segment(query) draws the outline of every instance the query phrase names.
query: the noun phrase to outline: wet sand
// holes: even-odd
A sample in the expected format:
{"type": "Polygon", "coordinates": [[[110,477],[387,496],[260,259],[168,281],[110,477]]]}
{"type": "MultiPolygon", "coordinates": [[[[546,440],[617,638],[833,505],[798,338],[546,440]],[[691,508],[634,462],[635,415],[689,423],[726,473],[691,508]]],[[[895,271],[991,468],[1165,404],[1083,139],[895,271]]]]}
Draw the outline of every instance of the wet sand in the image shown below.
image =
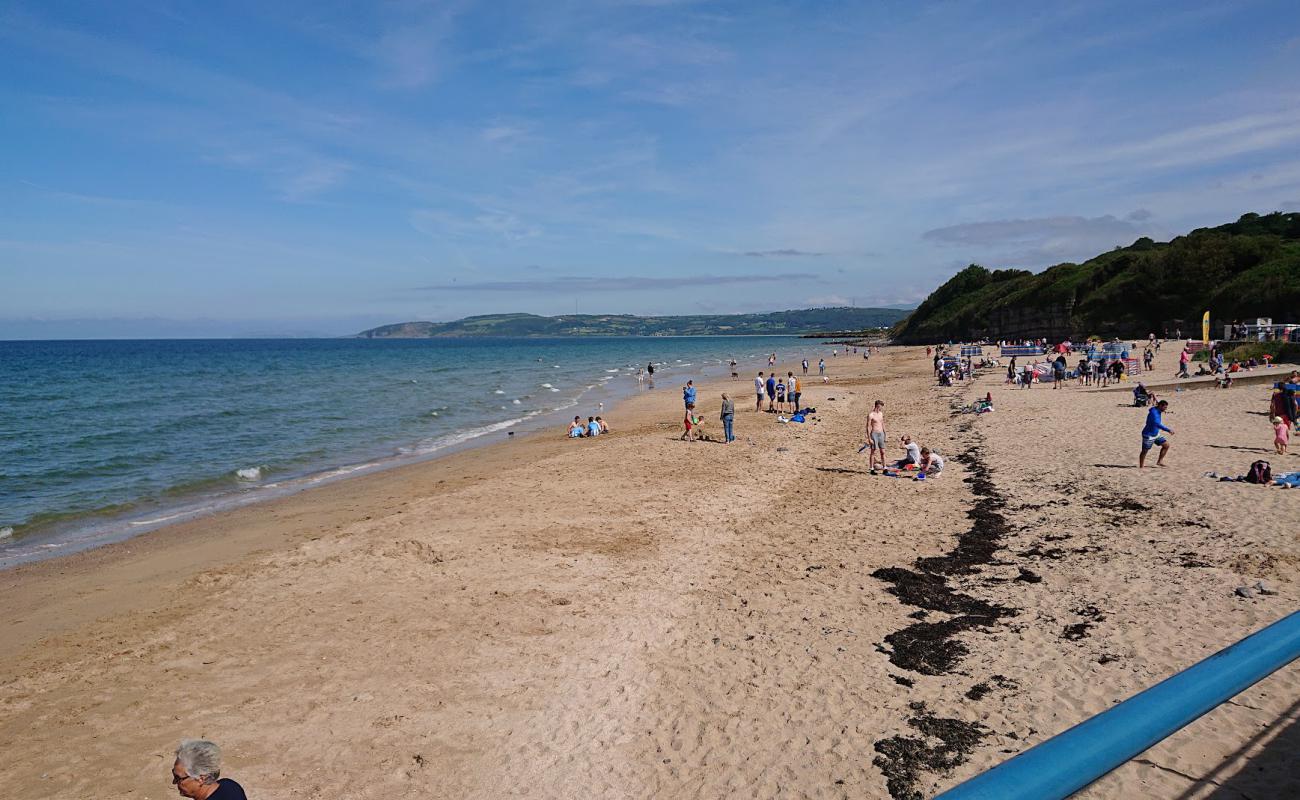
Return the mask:
{"type": "MultiPolygon", "coordinates": [[[[0,573],[0,748],[0,779],[14,797],[169,796],[170,750],[181,736],[210,736],[227,748],[227,772],[258,797],[904,797],[933,795],[1300,607],[1300,492],[1209,481],[1205,470],[1240,472],[1270,446],[1263,386],[1169,394],[1175,447],[1165,470],[1134,469],[1142,415],[1119,392],[1005,388],[995,370],[966,388],[934,387],[923,349],[828,361],[829,385],[810,377],[804,403],[818,408],[814,423],[784,426],[753,409],[751,376],[708,383],[698,392],[709,432],[720,437],[718,391],[735,389],[738,443],[679,442],[680,394],[674,382],[623,403],[607,415],[616,433],[593,441],[534,436],[338,484],[152,533],[118,545],[0,573]],[[949,458],[944,475],[924,483],[867,475],[861,427],[871,400],[885,399],[891,445],[905,431],[949,458]],[[990,390],[998,411],[977,417],[953,411],[990,390]],[[1262,579],[1275,594],[1240,599],[1232,590],[1262,579]]],[[[1087,798],[1300,796],[1300,777],[1287,764],[1300,745],[1300,670],[1293,664],[1085,791],[1087,798]]]]}

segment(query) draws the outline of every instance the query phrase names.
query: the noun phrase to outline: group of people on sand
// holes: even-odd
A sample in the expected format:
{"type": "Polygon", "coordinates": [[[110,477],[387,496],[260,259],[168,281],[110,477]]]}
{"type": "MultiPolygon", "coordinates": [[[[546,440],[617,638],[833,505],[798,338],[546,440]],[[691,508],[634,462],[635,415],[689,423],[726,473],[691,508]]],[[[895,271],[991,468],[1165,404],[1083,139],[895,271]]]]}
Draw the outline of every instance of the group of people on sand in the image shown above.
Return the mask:
{"type": "Polygon", "coordinates": [[[609,433],[610,429],[606,421],[600,416],[589,416],[587,422],[583,423],[580,416],[575,416],[568,429],[568,438],[587,438],[609,433]]]}
{"type": "MultiPolygon", "coordinates": [[[[688,381],[683,388],[683,401],[684,405],[683,428],[680,439],[684,441],[712,441],[711,437],[703,430],[704,419],[696,410],[696,390],[692,381],[688,381]]],[[[733,400],[725,391],[721,396],[722,402],[719,417],[723,427],[723,445],[735,441],[734,428],[735,405],[733,400]]]]}
{"type": "Polygon", "coordinates": [[[877,475],[882,471],[889,475],[898,470],[916,470],[918,477],[924,475],[935,476],[941,472],[944,466],[944,460],[940,454],[928,447],[919,446],[907,433],[901,436],[899,442],[904,452],[903,457],[887,463],[886,448],[887,436],[885,426],[884,402],[876,399],[866,421],[866,437],[862,449],[869,449],[869,470],[871,475],[877,475]]]}
{"type": "Polygon", "coordinates": [[[764,400],[766,399],[768,413],[798,413],[800,409],[800,400],[803,388],[801,379],[790,372],[783,378],[773,372],[765,376],[765,372],[759,371],[754,380],[756,399],[756,411],[763,411],[764,400]]]}

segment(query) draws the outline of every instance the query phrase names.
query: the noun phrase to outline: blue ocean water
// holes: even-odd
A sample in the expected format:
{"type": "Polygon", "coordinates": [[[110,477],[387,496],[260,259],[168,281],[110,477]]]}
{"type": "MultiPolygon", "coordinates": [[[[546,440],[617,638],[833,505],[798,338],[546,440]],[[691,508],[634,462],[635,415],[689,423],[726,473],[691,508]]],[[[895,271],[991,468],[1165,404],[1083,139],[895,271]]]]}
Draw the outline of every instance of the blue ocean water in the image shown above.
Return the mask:
{"type": "Polygon", "coordinates": [[[81,548],[229,505],[251,502],[335,477],[430,456],[469,442],[505,438],[505,432],[561,423],[563,413],[589,415],[626,393],[646,390],[634,377],[648,362],[656,362],[659,390],[675,391],[688,376],[715,373],[732,357],[747,367],[771,353],[814,359],[830,350],[818,342],[788,337],[624,337],[616,338],[391,340],[176,340],[0,342],[0,567],[81,548]]]}

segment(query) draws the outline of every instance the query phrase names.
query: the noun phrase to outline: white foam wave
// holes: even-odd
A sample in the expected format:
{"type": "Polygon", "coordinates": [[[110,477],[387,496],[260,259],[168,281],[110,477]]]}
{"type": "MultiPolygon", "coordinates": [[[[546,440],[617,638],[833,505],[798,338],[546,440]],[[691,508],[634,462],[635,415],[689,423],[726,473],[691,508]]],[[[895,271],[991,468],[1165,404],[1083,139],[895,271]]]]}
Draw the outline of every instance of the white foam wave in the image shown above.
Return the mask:
{"type": "Polygon", "coordinates": [[[421,454],[428,454],[464,443],[488,434],[508,429],[539,415],[541,411],[534,411],[519,417],[501,421],[457,433],[428,440],[422,443],[415,451],[421,454]]]}
{"type": "Polygon", "coordinates": [[[261,467],[253,467],[243,468],[235,470],[236,477],[241,480],[252,481],[260,479],[262,475],[261,467]]]}
{"type": "Polygon", "coordinates": [[[146,520],[136,520],[129,523],[132,526],[144,526],[156,524],[179,518],[186,515],[186,511],[146,520]]]}
{"type": "Polygon", "coordinates": [[[605,372],[608,373],[618,373],[620,370],[617,368],[613,369],[606,369],[605,372]]]}
{"type": "Polygon", "coordinates": [[[553,388],[552,384],[548,383],[542,383],[541,386],[543,388],[551,389],[553,388]]]}
{"type": "Polygon", "coordinates": [[[503,390],[498,389],[493,391],[493,394],[498,395],[503,395],[507,393],[503,390]]]}
{"type": "Polygon", "coordinates": [[[511,402],[515,405],[520,405],[522,404],[520,399],[516,398],[511,402]]]}
{"type": "Polygon", "coordinates": [[[0,527],[0,539],[4,539],[12,537],[14,533],[13,527],[9,526],[0,527]]]}

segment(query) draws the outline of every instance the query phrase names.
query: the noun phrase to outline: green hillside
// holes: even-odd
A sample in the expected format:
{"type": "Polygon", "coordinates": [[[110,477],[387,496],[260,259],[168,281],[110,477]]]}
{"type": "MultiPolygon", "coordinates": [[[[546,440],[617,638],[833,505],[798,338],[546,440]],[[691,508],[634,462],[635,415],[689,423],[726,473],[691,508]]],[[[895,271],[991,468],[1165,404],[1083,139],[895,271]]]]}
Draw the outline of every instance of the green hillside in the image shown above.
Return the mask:
{"type": "Polygon", "coordinates": [[[672,316],[647,317],[630,315],[567,315],[550,317],[519,313],[469,317],[451,322],[410,322],[381,326],[356,334],[360,338],[509,337],[627,336],[716,335],[799,335],[817,333],[837,334],[891,326],[908,314],[906,310],[879,308],[852,308],[842,307],[785,311],[762,314],[672,316]]]}
{"type": "Polygon", "coordinates": [[[917,343],[980,338],[1076,338],[1090,335],[1132,337],[1181,328],[1185,335],[1199,330],[1202,312],[1210,309],[1215,330],[1224,322],[1263,316],[1279,321],[1300,321],[1300,213],[1272,213],[1263,216],[1251,213],[1230,224],[1195,230],[1164,244],[1145,238],[1078,264],[1064,263],[1035,274],[1024,270],[989,270],[976,264],[967,267],[935,291],[892,331],[896,342],[917,343]]]}

